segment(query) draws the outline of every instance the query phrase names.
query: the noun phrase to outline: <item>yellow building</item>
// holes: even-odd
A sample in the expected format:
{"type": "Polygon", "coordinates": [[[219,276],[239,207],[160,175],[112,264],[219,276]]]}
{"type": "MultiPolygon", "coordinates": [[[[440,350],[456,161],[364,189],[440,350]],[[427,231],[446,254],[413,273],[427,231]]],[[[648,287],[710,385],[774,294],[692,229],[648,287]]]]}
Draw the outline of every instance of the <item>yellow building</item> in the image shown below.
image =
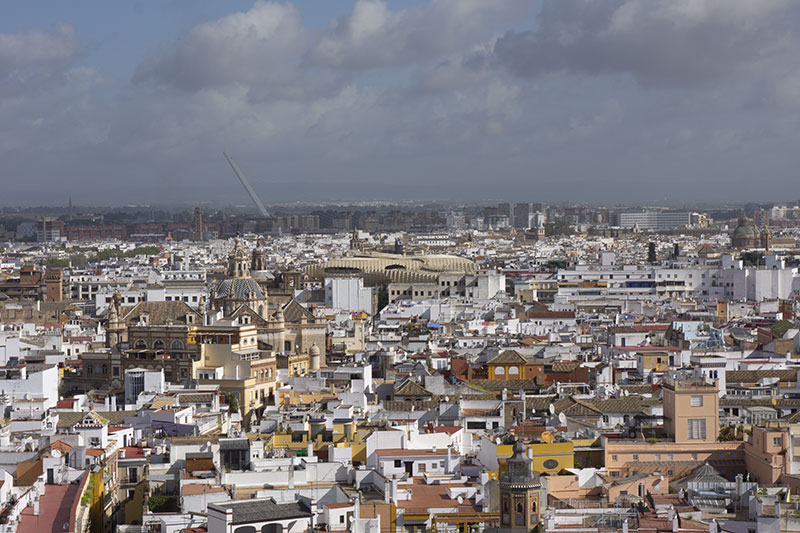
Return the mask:
{"type": "Polygon", "coordinates": [[[200,366],[195,369],[196,377],[201,385],[210,384],[219,386],[222,393],[236,398],[244,420],[274,401],[275,390],[277,386],[277,362],[273,352],[258,350],[256,326],[251,325],[244,326],[219,326],[198,328],[195,333],[196,341],[200,347],[200,366]]]}
{"type": "Polygon", "coordinates": [[[678,443],[716,442],[719,432],[719,401],[717,381],[709,382],[702,379],[676,375],[666,375],[662,385],[665,432],[678,443]]]}
{"type": "MultiPolygon", "coordinates": [[[[566,468],[573,468],[575,464],[575,459],[574,444],[571,442],[554,442],[552,443],[528,443],[526,446],[531,461],[533,473],[543,473],[554,474],[566,468]]],[[[496,446],[496,450],[497,460],[500,472],[505,472],[507,459],[513,455],[513,445],[508,444],[506,445],[501,444],[496,446]]]]}

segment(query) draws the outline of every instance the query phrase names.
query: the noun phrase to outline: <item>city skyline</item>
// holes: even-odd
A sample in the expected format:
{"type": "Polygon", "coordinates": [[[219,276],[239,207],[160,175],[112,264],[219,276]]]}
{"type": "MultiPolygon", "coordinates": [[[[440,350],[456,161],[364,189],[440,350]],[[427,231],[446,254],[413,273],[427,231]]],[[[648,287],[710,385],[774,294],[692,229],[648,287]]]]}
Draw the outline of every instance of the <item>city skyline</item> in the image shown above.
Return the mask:
{"type": "Polygon", "coordinates": [[[92,1],[74,8],[53,3],[18,5],[0,24],[1,165],[7,198],[14,205],[59,204],[70,195],[87,203],[219,202],[245,205],[247,198],[221,155],[226,149],[236,158],[264,202],[388,199],[474,200],[522,195],[547,202],[658,203],[775,201],[796,181],[793,154],[800,122],[799,74],[790,67],[799,47],[791,25],[800,18],[800,6],[787,1],[593,2],[578,0],[503,3],[440,0],[429,2],[351,2],[334,4],[250,2],[177,2],[110,6],[92,1]]]}

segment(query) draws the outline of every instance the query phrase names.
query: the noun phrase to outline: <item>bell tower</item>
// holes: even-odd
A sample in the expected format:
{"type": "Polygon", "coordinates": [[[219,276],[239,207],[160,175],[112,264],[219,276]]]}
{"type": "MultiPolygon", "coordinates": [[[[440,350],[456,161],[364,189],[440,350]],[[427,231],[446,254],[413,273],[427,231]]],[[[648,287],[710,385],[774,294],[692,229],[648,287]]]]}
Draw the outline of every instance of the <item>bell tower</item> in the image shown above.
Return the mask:
{"type": "Polygon", "coordinates": [[[538,531],[540,512],[541,483],[538,475],[532,473],[532,462],[527,455],[527,448],[520,440],[514,444],[512,456],[507,460],[506,472],[500,475],[500,505],[501,521],[499,531],[509,533],[528,533],[538,531]]]}
{"type": "Polygon", "coordinates": [[[228,276],[235,278],[240,278],[247,277],[249,273],[248,257],[242,245],[240,240],[237,236],[234,242],[234,246],[228,258],[228,276]]]}

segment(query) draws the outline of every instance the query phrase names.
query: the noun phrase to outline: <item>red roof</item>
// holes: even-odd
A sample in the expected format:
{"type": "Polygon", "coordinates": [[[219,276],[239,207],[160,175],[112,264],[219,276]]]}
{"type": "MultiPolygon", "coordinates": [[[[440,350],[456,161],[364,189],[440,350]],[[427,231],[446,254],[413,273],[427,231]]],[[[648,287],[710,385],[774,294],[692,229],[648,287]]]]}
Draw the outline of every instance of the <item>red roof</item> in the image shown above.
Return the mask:
{"type": "Polygon", "coordinates": [[[39,515],[34,515],[33,505],[27,507],[21,512],[17,533],[43,533],[47,531],[71,531],[73,526],[72,519],[72,507],[80,497],[83,483],[72,483],[64,485],[45,485],[45,493],[40,496],[39,515]]]}
{"type": "Polygon", "coordinates": [[[335,503],[329,504],[325,504],[325,508],[326,507],[330,509],[345,508],[351,507],[355,504],[354,503],[349,501],[347,502],[335,503]]]}
{"type": "Polygon", "coordinates": [[[670,324],[647,324],[643,325],[633,325],[632,328],[638,332],[659,331],[666,331],[670,328],[670,324]]]}
{"type": "Polygon", "coordinates": [[[70,398],[66,399],[58,400],[57,403],[56,408],[65,409],[69,409],[74,407],[74,404],[77,400],[73,398],[70,398]]]}
{"type": "Polygon", "coordinates": [[[145,458],[144,449],[136,447],[132,447],[128,446],[123,448],[120,450],[119,459],[124,459],[145,458]]]}
{"type": "Polygon", "coordinates": [[[437,433],[446,433],[451,435],[464,428],[461,426],[437,426],[432,428],[432,432],[437,433]]]}

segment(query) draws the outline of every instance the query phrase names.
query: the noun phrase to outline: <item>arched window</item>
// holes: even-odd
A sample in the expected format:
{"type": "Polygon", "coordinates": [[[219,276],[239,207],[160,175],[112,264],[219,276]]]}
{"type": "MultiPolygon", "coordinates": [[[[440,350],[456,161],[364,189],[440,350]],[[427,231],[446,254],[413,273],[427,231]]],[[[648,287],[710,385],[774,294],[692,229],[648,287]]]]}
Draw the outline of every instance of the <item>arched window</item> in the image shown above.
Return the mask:
{"type": "Polygon", "coordinates": [[[134,347],[137,349],[146,349],[147,346],[145,341],[141,339],[140,339],[136,341],[134,347]]]}
{"type": "Polygon", "coordinates": [[[508,372],[509,378],[512,378],[512,376],[517,377],[519,376],[519,367],[515,366],[510,366],[508,372]]]}
{"type": "Polygon", "coordinates": [[[503,376],[505,375],[505,371],[504,367],[500,366],[496,366],[495,369],[495,376],[503,376]]]}
{"type": "Polygon", "coordinates": [[[258,311],[259,316],[263,317],[264,315],[264,306],[259,304],[258,311]]]}
{"type": "Polygon", "coordinates": [[[171,344],[171,349],[174,350],[182,350],[184,347],[183,342],[179,340],[174,340],[171,344]]]}
{"type": "Polygon", "coordinates": [[[523,502],[519,501],[521,502],[517,502],[516,506],[515,525],[525,525],[525,512],[523,502]]]}
{"type": "Polygon", "coordinates": [[[236,528],[233,533],[256,533],[256,531],[255,527],[251,526],[243,526],[236,528]]]}
{"type": "Polygon", "coordinates": [[[156,350],[164,350],[165,348],[165,344],[163,340],[159,339],[153,342],[153,349],[156,350]]]}

